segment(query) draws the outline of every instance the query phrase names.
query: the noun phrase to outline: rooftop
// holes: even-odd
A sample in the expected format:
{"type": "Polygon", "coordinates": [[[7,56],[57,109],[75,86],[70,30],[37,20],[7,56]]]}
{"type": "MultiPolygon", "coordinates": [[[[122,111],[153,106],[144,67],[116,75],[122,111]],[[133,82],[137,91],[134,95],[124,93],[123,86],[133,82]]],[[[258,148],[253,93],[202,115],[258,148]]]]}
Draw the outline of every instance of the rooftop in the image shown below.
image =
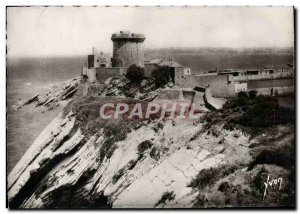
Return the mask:
{"type": "Polygon", "coordinates": [[[196,74],[193,76],[216,76],[219,74],[216,72],[214,73],[208,73],[196,74]]]}
{"type": "Polygon", "coordinates": [[[146,62],[146,64],[155,64],[159,66],[177,67],[183,67],[183,66],[176,62],[171,60],[158,59],[154,59],[149,62],[146,62]]]}
{"type": "Polygon", "coordinates": [[[129,33],[131,32],[129,31],[121,31],[119,32],[111,35],[113,36],[111,37],[112,41],[122,40],[126,39],[124,40],[131,40],[135,41],[142,42],[146,39],[145,38],[144,34],[129,33]]]}
{"type": "Polygon", "coordinates": [[[266,66],[265,69],[279,69],[284,68],[288,69],[293,68],[293,66],[289,64],[287,65],[280,65],[270,66],[266,66]]]}

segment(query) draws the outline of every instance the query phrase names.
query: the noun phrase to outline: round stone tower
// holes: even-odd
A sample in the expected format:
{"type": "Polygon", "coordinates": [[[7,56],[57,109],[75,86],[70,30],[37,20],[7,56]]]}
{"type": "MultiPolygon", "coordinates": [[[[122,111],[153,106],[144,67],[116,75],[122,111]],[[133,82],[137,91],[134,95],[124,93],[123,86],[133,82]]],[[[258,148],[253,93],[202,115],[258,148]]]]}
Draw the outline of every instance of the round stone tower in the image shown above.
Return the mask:
{"type": "Polygon", "coordinates": [[[113,34],[112,35],[111,39],[113,42],[113,50],[112,67],[128,67],[131,65],[136,64],[137,66],[144,67],[143,41],[145,40],[145,36],[142,34],[137,34],[131,33],[128,31],[120,31],[119,33],[113,34]]]}

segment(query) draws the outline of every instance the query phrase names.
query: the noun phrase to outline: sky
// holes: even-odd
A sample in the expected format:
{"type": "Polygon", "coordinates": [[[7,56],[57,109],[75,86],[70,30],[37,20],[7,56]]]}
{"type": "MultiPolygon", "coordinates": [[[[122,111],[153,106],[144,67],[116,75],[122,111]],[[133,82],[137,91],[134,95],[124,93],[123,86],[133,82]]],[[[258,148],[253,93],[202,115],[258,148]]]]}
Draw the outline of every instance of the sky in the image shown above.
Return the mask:
{"type": "Polygon", "coordinates": [[[255,47],[293,47],[294,41],[293,7],[7,7],[7,44],[8,56],[64,56],[85,55],[91,53],[93,47],[111,55],[112,49],[111,33],[128,30],[132,32],[145,34],[146,39],[144,43],[145,48],[158,48],[181,47],[193,48],[210,47],[250,48],[255,47]]]}

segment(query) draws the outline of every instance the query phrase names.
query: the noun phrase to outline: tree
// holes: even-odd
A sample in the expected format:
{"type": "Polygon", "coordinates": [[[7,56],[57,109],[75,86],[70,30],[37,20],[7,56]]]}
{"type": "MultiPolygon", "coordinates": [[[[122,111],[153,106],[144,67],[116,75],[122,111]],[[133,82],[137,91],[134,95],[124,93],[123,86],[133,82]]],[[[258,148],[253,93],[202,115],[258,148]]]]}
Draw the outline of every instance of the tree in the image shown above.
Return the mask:
{"type": "Polygon", "coordinates": [[[237,98],[238,104],[239,106],[243,106],[247,105],[249,101],[249,97],[247,92],[241,91],[238,93],[238,100],[237,98]]]}
{"type": "Polygon", "coordinates": [[[144,68],[142,68],[134,64],[130,66],[129,66],[128,70],[127,68],[126,78],[130,80],[133,83],[139,83],[143,80],[145,75],[145,72],[144,68]]]}
{"type": "Polygon", "coordinates": [[[257,91],[256,90],[253,90],[249,91],[248,95],[249,93],[249,98],[252,100],[256,98],[257,94],[257,91]]]}
{"type": "Polygon", "coordinates": [[[152,76],[154,78],[156,87],[162,87],[166,85],[170,81],[171,77],[171,68],[170,68],[166,66],[162,66],[164,67],[160,67],[153,71],[152,76]]]}

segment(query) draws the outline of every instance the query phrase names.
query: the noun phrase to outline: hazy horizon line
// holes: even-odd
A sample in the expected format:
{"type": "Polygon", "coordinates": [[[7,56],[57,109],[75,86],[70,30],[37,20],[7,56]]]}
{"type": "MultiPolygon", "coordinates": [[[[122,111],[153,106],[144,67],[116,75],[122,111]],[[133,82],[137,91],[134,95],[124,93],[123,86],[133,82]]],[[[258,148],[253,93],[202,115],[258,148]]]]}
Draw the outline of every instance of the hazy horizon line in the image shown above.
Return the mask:
{"type": "MultiPolygon", "coordinates": [[[[294,54],[294,46],[288,47],[215,47],[211,46],[201,47],[185,47],[175,46],[173,47],[152,48],[144,48],[145,52],[149,51],[170,50],[178,50],[182,51],[186,50],[191,51],[199,51],[211,50],[209,51],[217,50],[221,50],[225,52],[227,50],[241,52],[246,51],[244,52],[251,51],[261,51],[263,50],[270,51],[266,53],[272,53],[272,51],[292,51],[294,54]]],[[[86,53],[70,55],[71,54],[65,55],[11,55],[8,53],[6,53],[6,58],[34,58],[55,57],[82,57],[88,55],[92,53],[86,53]]],[[[107,54],[112,55],[112,52],[102,52],[107,55],[107,54]]]]}

